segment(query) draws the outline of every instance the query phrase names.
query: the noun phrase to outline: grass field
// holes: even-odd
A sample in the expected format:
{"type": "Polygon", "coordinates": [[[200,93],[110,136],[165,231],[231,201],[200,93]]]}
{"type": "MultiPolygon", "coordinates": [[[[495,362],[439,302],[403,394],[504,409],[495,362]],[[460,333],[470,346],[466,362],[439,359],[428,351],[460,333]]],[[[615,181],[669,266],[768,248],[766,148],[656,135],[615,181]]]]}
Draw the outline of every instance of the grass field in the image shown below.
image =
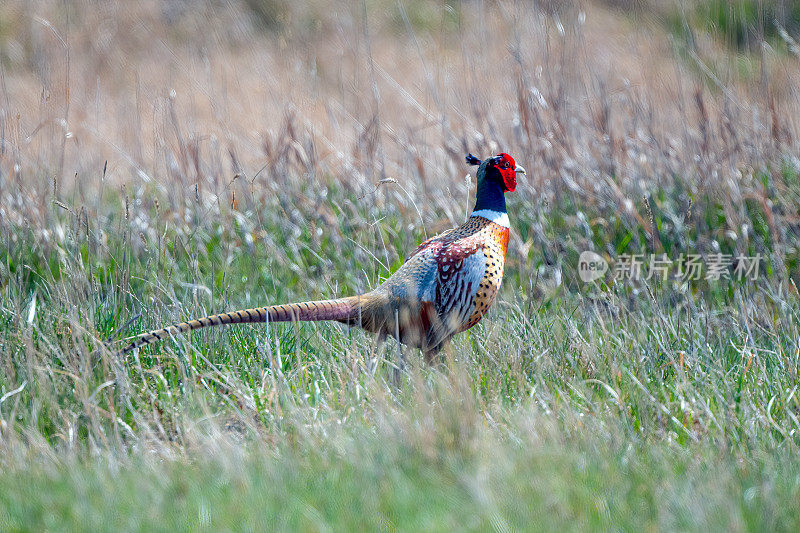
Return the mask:
{"type": "Polygon", "coordinates": [[[363,2],[352,6],[317,0],[302,7],[279,1],[11,2],[0,4],[0,530],[343,530],[519,530],[798,530],[800,526],[800,296],[800,91],[800,17],[792,2],[683,3],[639,2],[363,2]],[[399,386],[390,383],[399,346],[332,323],[265,325],[200,331],[119,358],[104,344],[187,318],[240,308],[352,294],[369,290],[396,269],[421,240],[463,221],[475,197],[463,158],[507,151],[528,169],[528,180],[508,197],[512,234],[502,289],[492,312],[431,367],[413,350],[399,386]],[[718,255],[760,258],[758,275],[739,279],[732,263],[719,279],[682,279],[673,275],[690,254],[708,265],[718,255]],[[614,266],[633,253],[674,260],[670,278],[615,279],[614,266]],[[613,265],[602,279],[585,284],[578,275],[578,255],[589,249],[613,265]]]}

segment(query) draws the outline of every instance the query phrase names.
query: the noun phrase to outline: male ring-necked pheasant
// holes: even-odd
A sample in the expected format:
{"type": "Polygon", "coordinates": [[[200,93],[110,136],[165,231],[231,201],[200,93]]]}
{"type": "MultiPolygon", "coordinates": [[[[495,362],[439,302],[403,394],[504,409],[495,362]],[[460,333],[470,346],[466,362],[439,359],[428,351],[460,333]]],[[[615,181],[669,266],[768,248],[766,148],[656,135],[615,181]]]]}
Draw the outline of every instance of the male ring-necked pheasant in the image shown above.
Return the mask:
{"type": "Polygon", "coordinates": [[[365,294],[338,299],[270,306],[218,314],[177,324],[141,335],[119,353],[123,354],[142,346],[179,333],[215,325],[247,323],[333,320],[385,336],[395,336],[403,344],[421,349],[429,361],[452,336],[473,326],[481,319],[495,299],[501,282],[509,237],[509,224],[504,193],[515,190],[517,173],[526,173],[508,154],[502,153],[482,161],[470,154],[465,158],[469,164],[478,165],[476,205],[468,220],[460,226],[425,241],[414,251],[406,262],[377,288],[365,294]]]}

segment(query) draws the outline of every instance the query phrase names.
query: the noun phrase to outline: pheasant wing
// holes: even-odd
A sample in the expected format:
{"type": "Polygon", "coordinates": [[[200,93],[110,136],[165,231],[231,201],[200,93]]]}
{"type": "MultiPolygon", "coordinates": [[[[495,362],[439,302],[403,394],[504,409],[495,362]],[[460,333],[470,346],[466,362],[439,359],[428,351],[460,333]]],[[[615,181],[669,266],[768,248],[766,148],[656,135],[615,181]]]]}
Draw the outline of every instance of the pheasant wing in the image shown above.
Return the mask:
{"type": "Polygon", "coordinates": [[[442,247],[437,255],[438,274],[436,283],[434,303],[440,323],[433,331],[434,337],[448,337],[457,331],[468,319],[474,308],[475,297],[486,272],[486,256],[481,245],[466,240],[453,241],[447,246],[442,247]]]}

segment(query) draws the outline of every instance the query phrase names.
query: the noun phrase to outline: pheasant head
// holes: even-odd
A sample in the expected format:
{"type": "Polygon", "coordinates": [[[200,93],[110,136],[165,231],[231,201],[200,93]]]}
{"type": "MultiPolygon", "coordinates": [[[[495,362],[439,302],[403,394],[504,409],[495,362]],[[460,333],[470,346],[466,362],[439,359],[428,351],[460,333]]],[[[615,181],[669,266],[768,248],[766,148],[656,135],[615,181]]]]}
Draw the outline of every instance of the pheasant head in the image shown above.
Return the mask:
{"type": "Polygon", "coordinates": [[[525,168],[517,164],[512,157],[505,153],[501,153],[496,156],[488,158],[482,161],[471,154],[466,157],[467,163],[479,166],[477,173],[477,189],[475,211],[486,209],[502,213],[506,212],[504,193],[515,191],[518,173],[526,174],[525,168]]]}

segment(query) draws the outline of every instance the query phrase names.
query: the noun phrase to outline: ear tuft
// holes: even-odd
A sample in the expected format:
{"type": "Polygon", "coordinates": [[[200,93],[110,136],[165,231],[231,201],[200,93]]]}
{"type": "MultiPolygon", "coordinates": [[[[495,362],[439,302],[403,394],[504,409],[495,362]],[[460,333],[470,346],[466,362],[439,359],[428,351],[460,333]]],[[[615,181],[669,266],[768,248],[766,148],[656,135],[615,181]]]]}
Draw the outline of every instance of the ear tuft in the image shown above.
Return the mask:
{"type": "Polygon", "coordinates": [[[466,162],[470,165],[478,166],[481,164],[481,160],[476,157],[470,153],[466,156],[466,162]]]}

